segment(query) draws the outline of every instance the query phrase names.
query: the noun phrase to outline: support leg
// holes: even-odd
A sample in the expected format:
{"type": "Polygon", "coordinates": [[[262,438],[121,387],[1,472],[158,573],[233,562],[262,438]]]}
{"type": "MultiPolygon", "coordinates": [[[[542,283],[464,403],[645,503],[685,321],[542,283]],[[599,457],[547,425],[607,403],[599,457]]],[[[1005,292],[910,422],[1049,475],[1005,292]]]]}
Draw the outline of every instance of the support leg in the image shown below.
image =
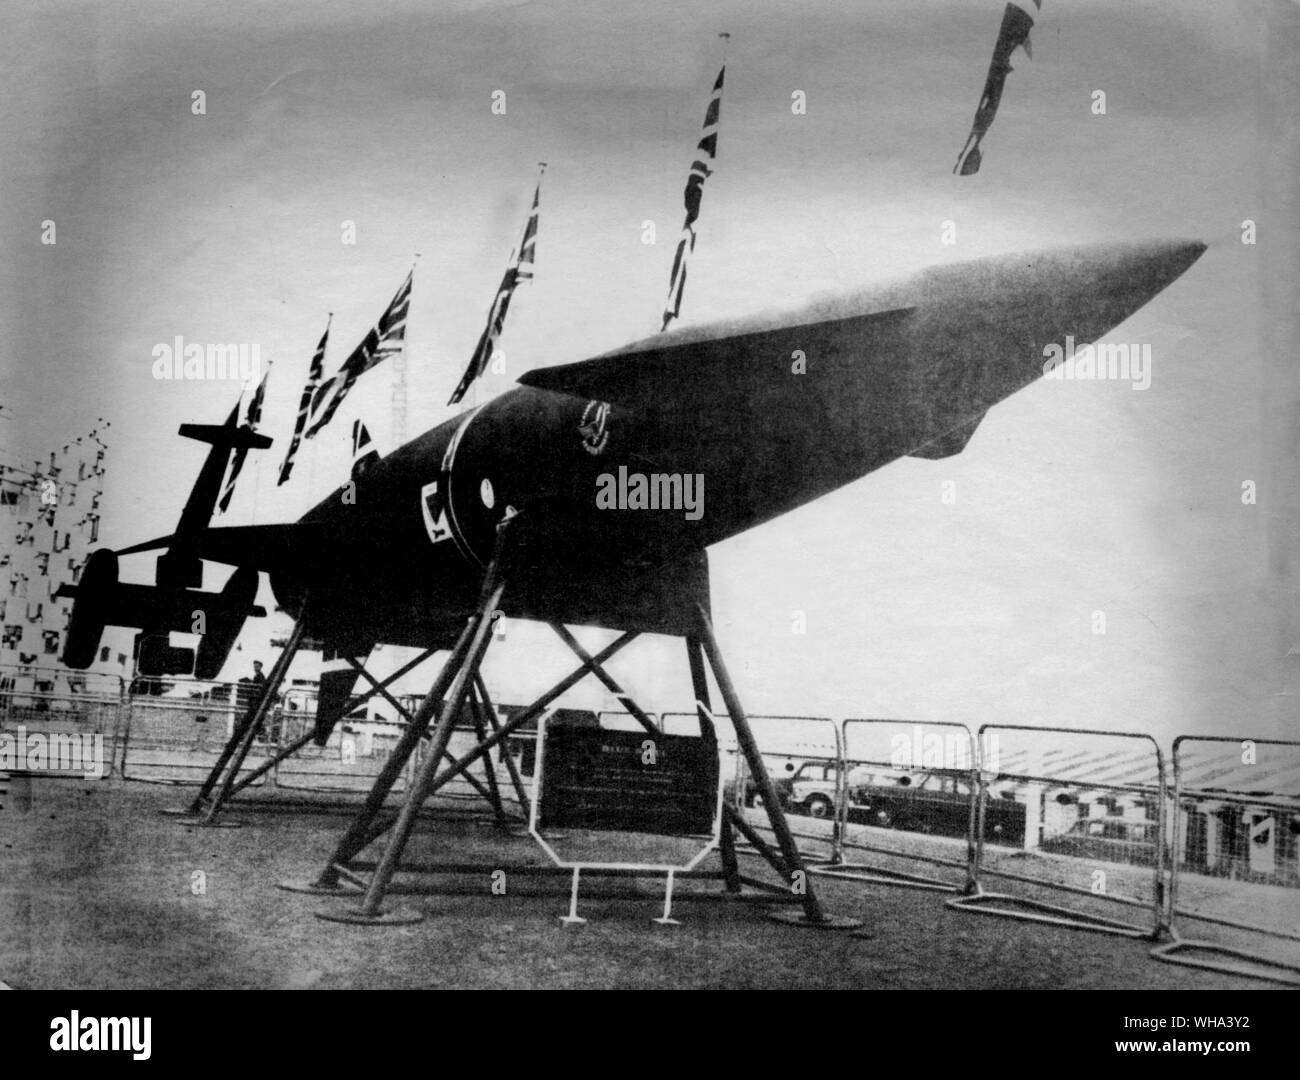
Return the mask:
{"type": "Polygon", "coordinates": [[[861,921],[834,919],[825,914],[816,896],[811,876],[807,872],[757,744],[724,663],[707,614],[703,607],[698,607],[700,638],[736,733],[738,743],[764,801],[765,807],[783,859],[789,867],[793,880],[787,883],[796,890],[802,889],[803,924],[819,926],[859,926],[861,921]]]}
{"type": "Polygon", "coordinates": [[[734,827],[753,847],[758,854],[768,862],[783,881],[790,881],[791,870],[779,852],[773,850],[768,843],[741,814],[734,806],[724,806],[724,816],[731,821],[734,827]]]}
{"type": "MultiPolygon", "coordinates": [[[[491,639],[492,615],[498,608],[504,588],[501,572],[512,518],[508,518],[498,526],[494,552],[486,571],[477,606],[438,681],[442,684],[444,674],[452,678],[433,735],[430,752],[424,761],[393,826],[392,834],[366,891],[360,911],[342,915],[344,921],[380,922],[380,905],[412,831],[416,816],[429,794],[437,767],[446,751],[455,721],[465,700],[470,681],[476,675],[491,639]]],[[[357,819],[339,848],[351,848],[344,857],[349,859],[374,837],[373,817],[379,812],[376,805],[369,820],[357,819]]],[[[420,711],[422,717],[436,706],[438,698],[432,689],[420,711]]],[[[326,868],[337,877],[337,859],[326,868]]],[[[321,917],[330,918],[330,913],[321,913],[321,917]]]]}
{"type": "Polygon", "coordinates": [[[579,867],[574,867],[572,874],[570,900],[570,908],[568,914],[560,917],[561,921],[567,924],[581,924],[586,923],[586,919],[577,915],[577,906],[580,883],[580,875],[581,871],[579,867]]]}
{"type": "MultiPolygon", "coordinates": [[[[215,764],[191,802],[183,813],[196,816],[202,813],[214,788],[224,772],[226,766],[238,745],[242,742],[246,728],[251,721],[252,711],[250,706],[235,725],[215,764]]],[[[175,813],[180,812],[169,809],[164,813],[175,813]]]]}
{"type": "MultiPolygon", "coordinates": [[[[489,801],[493,809],[497,826],[503,829],[508,824],[507,817],[500,795],[495,769],[490,754],[482,757],[489,801]]],[[[480,744],[487,740],[487,728],[484,718],[484,707],[478,695],[478,677],[477,672],[467,691],[477,739],[480,744]]]]}
{"type": "MultiPolygon", "coordinates": [[[[339,884],[337,866],[345,865],[366,846],[373,822],[380,813],[388,796],[425,733],[438,705],[465,660],[476,622],[475,618],[471,617],[413,719],[407,725],[397,745],[384,765],[365,801],[310,890],[326,892],[337,891],[339,884]]],[[[298,888],[287,883],[286,888],[298,888]]]]}
{"type": "MultiPolygon", "coordinates": [[[[375,688],[364,696],[380,695],[392,705],[399,715],[405,717],[408,724],[413,722],[413,716],[392,694],[387,687],[392,680],[391,678],[383,683],[378,682],[355,658],[347,658],[349,662],[358,673],[372,683],[375,688]]],[[[488,804],[494,804],[494,798],[491,792],[475,777],[465,772],[464,778],[488,804]]],[[[443,757],[452,762],[456,760],[449,752],[443,757]]]]}
{"type": "Polygon", "coordinates": [[[665,890],[663,916],[651,920],[660,925],[680,925],[680,922],[671,916],[673,888],[675,880],[674,876],[675,872],[671,867],[667,872],[665,890]]]}
{"type": "MultiPolygon", "coordinates": [[[[220,787],[211,803],[203,820],[206,825],[213,825],[218,814],[233,792],[235,781],[260,727],[265,720],[287,675],[289,667],[300,645],[305,627],[306,611],[305,605],[285,645],[278,656],[255,707],[246,717],[237,744],[233,738],[223,754],[225,772],[220,787]]],[[[220,760],[204,789],[211,792],[211,782],[218,774],[222,764],[220,760]]],[[[192,807],[197,814],[202,810],[203,789],[192,807]]]]}
{"type": "MultiPolygon", "coordinates": [[[[361,917],[372,919],[379,916],[384,894],[395,872],[414,825],[416,816],[430,792],[436,770],[446,750],[454,724],[466,697],[469,681],[478,670],[491,637],[491,612],[497,609],[504,587],[499,582],[487,595],[486,602],[478,611],[467,662],[456,674],[434,731],[431,750],[422,764],[414,784],[399,814],[382,857],[372,877],[361,906],[361,917]]],[[[489,577],[495,576],[489,567],[489,577]]]]}
{"type": "MultiPolygon", "coordinates": [[[[502,725],[484,742],[475,747],[460,759],[450,758],[452,763],[434,778],[429,794],[436,792],[457,776],[461,774],[480,757],[488,754],[518,729],[543,713],[549,704],[583,679],[588,672],[611,657],[638,636],[637,632],[627,631],[576,669],[540,697],[531,705],[502,725]]],[[[360,839],[358,851],[381,836],[394,825],[392,819],[376,823],[360,839]]]]}
{"type": "MultiPolygon", "coordinates": [[[[704,657],[699,640],[688,637],[685,641],[699,723],[703,733],[705,724],[712,724],[711,704],[704,657]]],[[[721,824],[719,853],[724,873],[725,891],[729,893],[740,893],[742,888],[735,846],[735,836],[731,820],[724,807],[721,824]]]]}
{"type": "MultiPolygon", "coordinates": [[[[409,721],[410,717],[396,700],[386,691],[388,686],[433,655],[436,650],[430,648],[385,678],[382,683],[376,680],[361,664],[351,657],[346,658],[358,672],[371,682],[375,688],[350,698],[342,709],[340,714],[346,716],[378,693],[382,693],[409,721]]],[[[231,797],[248,787],[263,775],[304,748],[314,737],[314,732],[309,730],[286,746],[282,746],[273,756],[237,781],[231,790],[231,797]]]]}
{"type": "MultiPolygon", "coordinates": [[[[530,800],[517,766],[512,756],[504,746],[500,752],[504,761],[521,808],[526,812],[530,800]]],[[[476,683],[480,699],[484,704],[486,714],[494,736],[500,736],[501,729],[496,717],[494,706],[481,676],[476,676],[476,683]]],[[[491,756],[490,751],[485,756],[489,761],[491,756]]]]}
{"type": "Polygon", "coordinates": [[[287,746],[283,747],[272,757],[238,780],[230,790],[231,798],[250,785],[277,765],[299,751],[313,739],[313,732],[307,732],[287,746]]]}
{"type": "MultiPolygon", "coordinates": [[[[542,714],[550,704],[582,680],[594,664],[603,663],[637,638],[637,632],[628,630],[548,690],[525,709],[503,724],[491,720],[495,732],[461,759],[452,759],[453,763],[435,777],[431,789],[434,793],[470,766],[480,757],[488,755],[511,735],[542,714]]],[[[289,891],[328,893],[337,893],[339,876],[337,868],[348,863],[365,848],[385,834],[395,824],[395,815],[378,821],[383,801],[381,796],[372,806],[373,790],[361,815],[354,821],[318,880],[309,886],[287,881],[279,886],[289,891]]],[[[523,805],[529,804],[526,788],[511,759],[507,759],[523,805]]],[[[456,666],[449,660],[442,672],[448,680],[455,675],[456,666]]],[[[426,702],[436,701],[446,687],[436,693],[432,692],[426,702]]],[[[393,776],[399,774],[404,761],[397,763],[393,776]]],[[[469,635],[474,624],[472,617],[464,634],[469,635]]]]}
{"type": "MultiPolygon", "coordinates": [[[[202,814],[218,782],[223,777],[226,767],[238,748],[242,745],[246,732],[253,723],[256,712],[261,703],[260,701],[249,705],[235,725],[215,764],[187,809],[184,813],[195,816],[202,814]]],[[[166,811],[171,814],[177,811],[166,811]]]]}

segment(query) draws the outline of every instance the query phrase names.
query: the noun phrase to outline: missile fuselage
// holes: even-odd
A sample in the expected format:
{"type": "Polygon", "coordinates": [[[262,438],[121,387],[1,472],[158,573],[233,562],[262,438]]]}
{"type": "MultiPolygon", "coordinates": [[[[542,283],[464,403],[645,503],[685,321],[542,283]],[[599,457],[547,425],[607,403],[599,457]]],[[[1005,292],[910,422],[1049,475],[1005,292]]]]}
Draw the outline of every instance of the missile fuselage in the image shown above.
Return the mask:
{"type": "Polygon", "coordinates": [[[941,457],[958,450],[989,408],[1041,376],[1051,346],[1097,341],[1181,274],[1205,249],[1196,243],[1150,243],[998,258],[934,268],[901,285],[819,301],[785,314],[674,330],[588,361],[530,372],[518,387],[440,424],[386,456],[310,510],[301,521],[319,526],[318,551],[271,576],[278,601],[294,615],[310,593],[312,610],[341,612],[325,631],[398,644],[421,644],[459,624],[472,604],[501,519],[513,511],[557,523],[539,556],[551,564],[607,565],[614,584],[621,564],[662,561],[706,547],[795,509],[902,456],[941,457]],[[693,505],[683,505],[689,479],[693,505]]]}

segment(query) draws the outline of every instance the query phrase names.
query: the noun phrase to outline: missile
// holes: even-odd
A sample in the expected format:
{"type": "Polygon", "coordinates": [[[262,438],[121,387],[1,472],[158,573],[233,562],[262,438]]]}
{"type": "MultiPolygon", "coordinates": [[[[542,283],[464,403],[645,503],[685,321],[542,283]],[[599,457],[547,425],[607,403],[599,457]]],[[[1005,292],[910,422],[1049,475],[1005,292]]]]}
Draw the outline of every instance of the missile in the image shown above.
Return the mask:
{"type": "MultiPolygon", "coordinates": [[[[1197,241],[1088,246],[932,267],[906,282],[819,299],[791,311],[675,329],[582,362],[533,369],[512,390],[438,425],[372,464],[292,524],[213,528],[187,538],[187,550],[209,560],[268,571],[279,604],[296,617],[308,608],[306,634],[361,657],[376,643],[435,648],[453,639],[473,605],[502,520],[519,513],[524,538],[501,603],[504,614],[556,622],[654,630],[675,625],[668,609],[692,588],[707,596],[707,547],[797,509],[902,457],[943,458],[963,451],[989,409],[1044,375],[1046,356],[1102,338],[1183,274],[1206,249],[1197,241]]],[[[120,552],[126,554],[167,546],[164,537],[120,552]]],[[[99,602],[95,616],[112,622],[111,605],[99,602]]]]}

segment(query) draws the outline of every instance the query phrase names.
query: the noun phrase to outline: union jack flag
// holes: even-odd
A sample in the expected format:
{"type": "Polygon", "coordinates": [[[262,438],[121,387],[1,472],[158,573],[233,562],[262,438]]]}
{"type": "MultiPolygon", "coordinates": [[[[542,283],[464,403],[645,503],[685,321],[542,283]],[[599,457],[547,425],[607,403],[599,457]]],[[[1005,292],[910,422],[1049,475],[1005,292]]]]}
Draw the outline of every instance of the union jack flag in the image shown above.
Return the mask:
{"type": "Polygon", "coordinates": [[[310,416],[315,419],[303,437],[312,439],[331,419],[360,375],[403,350],[413,277],[413,267],[379,320],[336,373],[319,386],[312,399],[310,416]]]}

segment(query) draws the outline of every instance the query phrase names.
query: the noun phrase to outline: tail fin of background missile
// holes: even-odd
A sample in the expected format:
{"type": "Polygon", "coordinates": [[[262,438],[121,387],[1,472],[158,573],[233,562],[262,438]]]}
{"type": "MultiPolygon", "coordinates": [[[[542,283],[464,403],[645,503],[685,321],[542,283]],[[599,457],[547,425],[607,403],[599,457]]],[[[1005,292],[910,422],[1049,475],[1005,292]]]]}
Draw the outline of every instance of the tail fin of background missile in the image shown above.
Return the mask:
{"type": "Polygon", "coordinates": [[[76,585],[64,584],[56,595],[75,599],[61,661],[73,669],[84,670],[93,662],[105,625],[139,628],[153,644],[140,654],[140,672],[145,675],[187,673],[196,660],[190,650],[170,649],[166,638],[172,631],[201,634],[194,673],[201,678],[216,678],[247,616],[265,617],[265,609],[254,603],[258,580],[257,570],[238,568],[219,593],[123,583],[118,580],[118,556],[109,549],[100,549],[91,554],[76,585]]]}
{"type": "Polygon", "coordinates": [[[238,401],[223,425],[182,424],[179,430],[181,436],[210,444],[212,448],[206,458],[189,496],[167,550],[158,560],[155,579],[158,586],[178,588],[200,586],[202,573],[200,558],[193,550],[193,541],[207,528],[213,517],[232,450],[237,448],[258,449],[269,447],[272,440],[238,424],[239,405],[238,401]]]}
{"type": "Polygon", "coordinates": [[[271,438],[242,427],[232,427],[228,424],[224,425],[187,424],[181,425],[177,433],[184,437],[210,444],[218,448],[226,448],[263,449],[268,448],[274,443],[271,438]]]}
{"type": "MultiPolygon", "coordinates": [[[[301,565],[328,538],[320,525],[310,522],[206,528],[189,541],[189,550],[198,558],[235,566],[245,566],[273,573],[280,569],[301,565]]],[[[175,536],[163,536],[123,549],[117,554],[126,555],[167,548],[175,542],[175,536]]]]}

